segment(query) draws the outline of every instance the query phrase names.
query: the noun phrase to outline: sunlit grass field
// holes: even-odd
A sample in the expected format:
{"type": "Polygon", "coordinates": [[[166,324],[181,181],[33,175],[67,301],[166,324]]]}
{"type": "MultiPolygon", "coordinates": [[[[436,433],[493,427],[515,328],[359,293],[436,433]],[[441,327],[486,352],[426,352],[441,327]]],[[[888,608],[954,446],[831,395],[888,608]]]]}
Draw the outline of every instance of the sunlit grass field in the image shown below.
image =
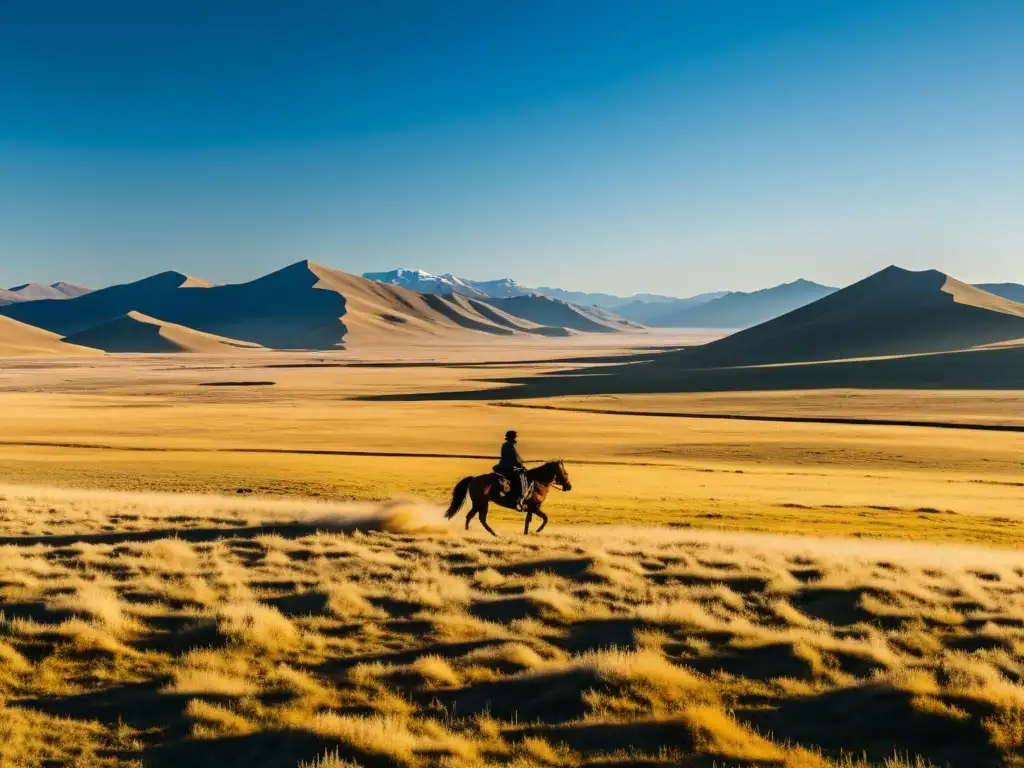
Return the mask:
{"type": "Polygon", "coordinates": [[[1015,393],[797,393],[599,398],[537,402],[560,410],[508,407],[508,401],[418,401],[421,393],[487,388],[495,378],[541,374],[564,366],[531,349],[478,366],[483,353],[471,349],[448,365],[393,366],[334,355],[247,358],[148,357],[0,364],[0,662],[0,765],[519,766],[990,766],[1024,764],[1024,557],[1024,432],[971,430],[972,425],[1019,425],[1021,398],[1015,393]],[[553,522],[542,536],[522,537],[522,516],[499,508],[490,515],[499,540],[442,517],[455,481],[488,469],[508,428],[518,429],[527,459],[565,458],[574,491],[554,494],[545,507],[553,522]],[[680,418],[678,413],[945,421],[958,428],[680,418]],[[365,400],[379,394],[406,394],[402,402],[365,400]],[[638,416],[603,412],[616,410],[677,414],[638,416]]]}
{"type": "Polygon", "coordinates": [[[0,489],[2,589],[0,758],[5,765],[405,765],[634,765],[921,766],[1009,764],[1024,744],[1024,621],[1024,570],[1017,555],[964,548],[618,527],[497,541],[441,522],[441,510],[420,504],[361,505],[206,496],[113,493],[4,487],[0,489]],[[26,518],[40,521],[49,534],[36,538],[23,529],[26,518]]]}

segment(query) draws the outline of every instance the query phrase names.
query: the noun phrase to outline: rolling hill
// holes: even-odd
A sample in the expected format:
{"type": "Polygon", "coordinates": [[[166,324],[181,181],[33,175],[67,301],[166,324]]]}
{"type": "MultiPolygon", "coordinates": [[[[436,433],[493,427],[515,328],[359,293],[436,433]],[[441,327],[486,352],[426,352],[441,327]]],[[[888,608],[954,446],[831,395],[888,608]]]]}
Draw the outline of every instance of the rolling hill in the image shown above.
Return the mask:
{"type": "Polygon", "coordinates": [[[539,325],[562,327],[583,332],[597,332],[601,333],[616,332],[641,328],[638,324],[626,321],[600,308],[587,308],[541,295],[532,295],[497,299],[487,299],[486,303],[510,315],[528,320],[539,325]]]}
{"type": "MultiPolygon", "coordinates": [[[[217,344],[230,345],[235,340],[277,349],[330,349],[343,345],[421,338],[441,338],[468,332],[505,336],[517,334],[565,335],[572,324],[595,330],[618,330],[614,325],[571,311],[564,313],[566,322],[554,326],[457,294],[438,295],[426,294],[358,277],[304,260],[248,283],[215,286],[177,272],[167,272],[137,282],[103,289],[75,299],[28,302],[1,308],[0,313],[67,337],[89,341],[106,349],[124,334],[130,335],[132,351],[147,338],[164,348],[168,339],[186,348],[201,343],[198,338],[183,339],[185,329],[222,338],[217,344]],[[165,341],[153,341],[154,332],[165,341]]],[[[525,297],[552,303],[542,297],[525,297]]]]}
{"type": "Polygon", "coordinates": [[[533,289],[538,293],[557,299],[584,306],[596,306],[608,309],[614,310],[618,313],[623,306],[636,303],[645,304],[666,303],[683,300],[673,297],[656,294],[637,294],[626,297],[608,293],[598,292],[584,292],[544,286],[533,289]]]}
{"type": "Polygon", "coordinates": [[[730,292],[714,292],[697,295],[687,298],[653,300],[649,299],[640,299],[632,300],[614,307],[614,311],[623,318],[645,325],[653,325],[659,322],[661,318],[670,317],[680,313],[703,305],[728,295],[730,292]]]}
{"type": "Polygon", "coordinates": [[[955,351],[1024,337],[1024,306],[962,283],[938,271],[912,272],[893,266],[850,286],[768,322],[681,354],[680,363],[690,366],[727,366],[803,362],[955,351]]]}
{"type": "MultiPolygon", "coordinates": [[[[1024,306],[934,271],[914,272],[891,266],[859,282],[773,320],[699,347],[654,354],[623,365],[604,366],[587,376],[588,369],[541,377],[510,379],[508,389],[486,391],[487,399],[646,393],[779,390],[829,388],[954,389],[1024,389],[1024,306]]],[[[459,397],[477,397],[464,391],[459,397]]]]}
{"type": "Polygon", "coordinates": [[[17,356],[62,355],[102,355],[100,351],[75,345],[64,341],[59,335],[4,317],[0,316],[0,357],[17,356]]]}
{"type": "Polygon", "coordinates": [[[496,325],[516,332],[544,336],[568,336],[574,333],[572,329],[562,326],[542,325],[506,312],[487,301],[474,299],[458,294],[443,297],[444,302],[463,307],[472,312],[476,313],[496,325]]]}
{"type": "Polygon", "coordinates": [[[267,348],[254,343],[236,340],[198,331],[181,325],[165,322],[134,311],[64,339],[68,343],[108,352],[127,353],[191,353],[220,354],[228,352],[250,352],[267,348]]]}
{"type": "Polygon", "coordinates": [[[745,328],[755,326],[815,301],[836,291],[835,288],[800,279],[793,282],[753,292],[731,292],[712,300],[678,308],[669,307],[665,313],[652,313],[645,324],[656,327],[725,328],[745,328]]]}

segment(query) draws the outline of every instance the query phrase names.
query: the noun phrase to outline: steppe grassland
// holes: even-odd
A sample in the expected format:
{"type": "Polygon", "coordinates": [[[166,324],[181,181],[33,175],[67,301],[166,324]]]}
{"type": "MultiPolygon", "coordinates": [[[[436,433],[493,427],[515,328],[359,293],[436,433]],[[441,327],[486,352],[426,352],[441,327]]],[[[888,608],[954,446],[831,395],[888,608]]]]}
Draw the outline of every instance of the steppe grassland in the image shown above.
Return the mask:
{"type": "MultiPolygon", "coordinates": [[[[892,536],[1015,547],[1021,545],[1024,501],[1024,434],[967,430],[668,418],[503,407],[485,400],[387,402],[352,399],[379,394],[415,394],[494,387],[493,378],[541,374],[566,367],[566,362],[535,362],[565,354],[604,355],[629,350],[586,340],[592,346],[573,349],[562,344],[448,350],[450,364],[367,368],[366,363],[426,362],[438,349],[381,350],[375,359],[354,359],[349,353],[218,358],[186,356],[112,356],[98,360],[45,362],[6,361],[0,365],[0,461],[8,482],[79,487],[233,493],[239,490],[274,495],[370,500],[409,496],[442,502],[460,477],[488,469],[505,429],[515,427],[523,434],[522,449],[529,459],[566,458],[576,490],[552,499],[553,524],[622,523],[827,535],[892,536]],[[273,381],[272,386],[202,386],[233,381],[273,381]],[[364,452],[370,455],[324,455],[317,452],[364,452]],[[430,459],[392,454],[432,454],[430,459]]],[[[772,415],[836,415],[1013,424],[1024,410],[1020,393],[833,392],[587,398],[587,408],[772,415]]],[[[520,528],[519,517],[497,510],[492,519],[508,533],[520,528]]],[[[581,400],[553,400],[544,404],[581,408],[581,400]]]]}
{"type": "Polygon", "coordinates": [[[1013,765],[1024,745],[1024,561],[1016,553],[932,545],[616,527],[578,528],[551,536],[495,540],[442,523],[439,509],[416,503],[365,504],[147,493],[0,487],[0,567],[2,574],[0,765],[149,765],[578,766],[582,765],[939,766],[1013,765]],[[25,536],[25,519],[44,520],[47,537],[25,536]]]}
{"type": "MultiPolygon", "coordinates": [[[[1024,739],[1019,658],[1024,648],[1021,545],[1023,435],[957,430],[642,417],[501,407],[485,401],[379,402],[352,397],[487,388],[492,378],[531,375],[566,367],[531,349],[481,367],[480,349],[449,366],[271,368],[265,358],[132,357],[0,365],[0,462],[7,487],[0,489],[0,630],[0,764],[343,766],[575,765],[994,766],[1018,762],[1024,739]],[[509,426],[520,429],[529,458],[566,457],[575,489],[548,502],[554,523],[542,537],[521,538],[521,516],[498,510],[490,518],[504,537],[496,541],[442,522],[440,508],[457,478],[485,470],[509,426]],[[847,536],[845,542],[750,534],[749,531],[847,536]],[[852,540],[862,536],[945,541],[947,546],[852,540]],[[274,381],[273,386],[209,387],[227,381],[274,381]],[[1007,550],[964,549],[965,541],[1007,550]]],[[[906,413],[907,394],[835,392],[662,398],[657,404],[607,397],[554,405],[682,412],[828,414],[831,399],[846,416],[906,413]]],[[[1010,394],[914,393],[914,416],[992,423],[1020,415],[1010,394]]],[[[346,355],[275,356],[273,365],[343,365],[346,355]]]]}

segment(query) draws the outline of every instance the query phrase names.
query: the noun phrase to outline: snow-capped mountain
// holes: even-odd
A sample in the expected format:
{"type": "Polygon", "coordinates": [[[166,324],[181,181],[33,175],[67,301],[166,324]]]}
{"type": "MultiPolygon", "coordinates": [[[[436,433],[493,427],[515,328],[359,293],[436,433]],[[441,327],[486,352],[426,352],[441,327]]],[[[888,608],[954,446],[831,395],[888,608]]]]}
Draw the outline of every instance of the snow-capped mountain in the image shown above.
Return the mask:
{"type": "Polygon", "coordinates": [[[503,278],[503,279],[484,281],[465,281],[475,289],[482,292],[489,298],[510,298],[536,295],[538,291],[520,285],[511,278],[503,278]]]}
{"type": "Polygon", "coordinates": [[[420,292],[441,295],[451,293],[460,293],[464,295],[477,296],[482,295],[460,280],[451,275],[435,275],[422,270],[413,270],[400,268],[385,272],[370,272],[362,274],[364,278],[413,290],[420,292]]]}
{"type": "Polygon", "coordinates": [[[387,272],[370,272],[362,274],[364,278],[421,292],[439,295],[456,293],[473,298],[508,298],[529,295],[533,295],[536,291],[520,286],[510,278],[488,281],[475,281],[459,278],[449,273],[437,275],[424,271],[398,268],[387,272]]]}
{"type": "MultiPolygon", "coordinates": [[[[437,275],[425,271],[400,268],[386,272],[369,272],[361,275],[365,278],[426,293],[439,294],[456,293],[475,298],[500,299],[540,295],[581,306],[596,306],[617,311],[617,307],[631,302],[642,301],[646,303],[677,301],[671,297],[648,294],[639,294],[628,297],[622,297],[611,294],[581,292],[549,287],[534,288],[521,285],[511,278],[483,281],[477,281],[457,277],[449,273],[437,275]]],[[[715,294],[708,297],[713,299],[722,294],[715,294]]]]}

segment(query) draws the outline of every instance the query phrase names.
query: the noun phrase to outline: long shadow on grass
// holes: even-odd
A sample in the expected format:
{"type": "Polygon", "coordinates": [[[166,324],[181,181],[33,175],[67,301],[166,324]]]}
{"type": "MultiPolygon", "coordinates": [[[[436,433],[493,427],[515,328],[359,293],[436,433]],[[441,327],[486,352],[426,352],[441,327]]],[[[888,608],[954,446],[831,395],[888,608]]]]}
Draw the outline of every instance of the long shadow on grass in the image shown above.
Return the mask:
{"type": "MultiPolygon", "coordinates": [[[[513,400],[527,398],[621,394],[857,388],[872,389],[928,389],[1015,390],[1024,388],[1024,347],[1009,347],[965,352],[945,352],[911,357],[799,363],[792,365],[740,367],[707,367],[684,351],[639,356],[629,363],[562,371],[529,377],[496,377],[487,381],[506,386],[482,390],[374,395],[355,399],[394,401],[459,400],[513,400]]],[[[929,423],[938,427],[1024,431],[1021,425],[968,425],[929,423]]],[[[866,419],[855,423],[872,423],[866,419]]]]}
{"type": "Polygon", "coordinates": [[[232,701],[231,697],[161,692],[159,682],[118,686],[79,695],[11,701],[10,706],[83,721],[98,721],[111,728],[126,724],[146,733],[145,740],[149,742],[142,756],[145,765],[172,768],[187,766],[191,768],[226,768],[233,766],[268,768],[284,765],[292,766],[302,761],[311,761],[329,751],[337,750],[341,759],[351,759],[368,768],[395,768],[398,764],[386,758],[364,754],[312,734],[295,732],[271,731],[236,737],[196,740],[191,737],[191,723],[185,714],[188,701],[194,698],[223,703],[232,701]]]}
{"type": "Polygon", "coordinates": [[[81,534],[0,537],[0,545],[25,546],[46,545],[58,547],[81,543],[114,545],[125,543],[144,543],[170,538],[196,543],[202,543],[225,539],[251,539],[266,535],[273,535],[288,539],[297,539],[324,531],[338,532],[371,531],[383,530],[384,521],[368,517],[325,524],[290,523],[228,528],[167,528],[139,531],[81,534]]]}
{"type": "Polygon", "coordinates": [[[692,752],[697,749],[691,733],[684,723],[670,721],[654,721],[648,722],[614,723],[594,723],[567,725],[547,725],[533,726],[505,733],[513,741],[529,737],[540,737],[554,744],[564,744],[586,758],[602,754],[635,750],[642,754],[656,754],[664,748],[676,749],[682,752],[692,752]]]}
{"type": "Polygon", "coordinates": [[[953,703],[971,713],[970,718],[961,720],[931,712],[924,712],[914,706],[912,693],[880,685],[869,685],[832,691],[813,696],[781,700],[775,710],[736,711],[737,718],[754,726],[762,733],[771,733],[777,742],[789,741],[818,748],[837,757],[841,751],[864,753],[869,760],[881,762],[891,758],[894,753],[917,755],[938,766],[970,766],[974,768],[994,768],[1003,764],[1000,754],[989,742],[988,734],[979,722],[992,709],[988,705],[958,701],[953,703]]]}
{"type": "Polygon", "coordinates": [[[465,642],[429,645],[410,650],[381,654],[334,658],[318,667],[318,672],[328,676],[340,674],[359,664],[379,663],[393,665],[404,665],[409,664],[424,656],[439,656],[445,658],[458,658],[478,649],[507,642],[499,638],[465,642]]]}
{"type": "Polygon", "coordinates": [[[580,669],[554,674],[525,675],[492,682],[480,683],[456,690],[431,691],[414,694],[422,698],[424,703],[435,701],[443,705],[449,712],[463,717],[487,713],[501,720],[536,721],[554,724],[567,722],[581,718],[589,710],[584,698],[584,691],[600,687],[602,681],[592,669],[580,669]]]}
{"type": "Polygon", "coordinates": [[[397,768],[400,763],[378,755],[370,755],[313,734],[287,731],[266,731],[249,735],[197,740],[185,739],[162,745],[147,753],[145,765],[160,768],[234,768],[276,768],[280,766],[294,766],[302,762],[311,762],[329,752],[366,768],[397,768]]]}
{"type": "Polygon", "coordinates": [[[110,687],[101,690],[76,695],[17,700],[10,705],[43,712],[57,716],[85,720],[99,721],[109,726],[115,726],[121,722],[142,730],[157,728],[167,731],[181,730],[185,727],[184,712],[188,699],[193,697],[187,695],[161,692],[162,683],[147,682],[110,687]]]}

